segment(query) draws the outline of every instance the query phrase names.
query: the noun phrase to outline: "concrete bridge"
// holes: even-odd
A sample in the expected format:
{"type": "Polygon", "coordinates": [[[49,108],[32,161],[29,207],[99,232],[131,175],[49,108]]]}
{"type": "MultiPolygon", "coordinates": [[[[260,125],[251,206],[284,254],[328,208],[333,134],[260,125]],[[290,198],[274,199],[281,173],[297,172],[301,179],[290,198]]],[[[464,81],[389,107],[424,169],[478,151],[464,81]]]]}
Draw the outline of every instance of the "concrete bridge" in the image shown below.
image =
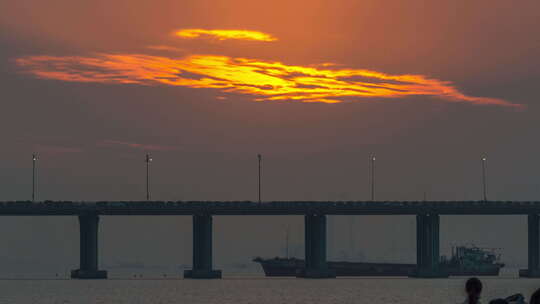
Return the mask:
{"type": "Polygon", "coordinates": [[[310,278],[327,278],[336,276],[327,268],[326,257],[326,215],[416,215],[417,227],[417,270],[414,276],[428,278],[448,276],[439,270],[439,229],[440,215],[528,215],[528,268],[519,272],[522,277],[540,277],[540,202],[480,201],[459,201],[387,202],[382,201],[372,202],[306,202],[290,201],[257,203],[253,202],[203,202],[199,201],[179,202],[55,202],[51,201],[39,202],[17,201],[19,202],[0,202],[0,216],[78,216],[80,227],[80,267],[71,273],[71,278],[88,279],[99,279],[107,277],[107,271],[98,269],[98,239],[99,217],[110,215],[188,215],[193,217],[193,268],[184,272],[185,278],[221,278],[221,271],[213,269],[212,256],[212,217],[218,215],[303,215],[305,224],[305,268],[298,276],[310,278]]]}

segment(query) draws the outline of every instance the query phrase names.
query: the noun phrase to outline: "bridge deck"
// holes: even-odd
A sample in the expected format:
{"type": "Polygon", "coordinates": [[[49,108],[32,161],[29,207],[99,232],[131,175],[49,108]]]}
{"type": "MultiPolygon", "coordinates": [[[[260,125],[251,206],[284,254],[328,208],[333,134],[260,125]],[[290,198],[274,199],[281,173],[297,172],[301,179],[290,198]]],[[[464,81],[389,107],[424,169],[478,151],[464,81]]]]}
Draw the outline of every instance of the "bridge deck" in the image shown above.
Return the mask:
{"type": "Polygon", "coordinates": [[[202,214],[225,215],[302,215],[315,213],[319,214],[340,215],[408,215],[432,213],[444,215],[491,215],[498,214],[505,215],[540,214],[540,202],[482,201],[373,201],[354,201],[350,202],[332,201],[291,201],[265,202],[261,203],[245,201],[208,201],[180,201],[176,202],[152,201],[147,202],[127,201],[93,202],[49,201],[42,202],[14,201],[12,202],[0,202],[0,215],[38,216],[95,214],[102,215],[185,215],[202,214]]]}

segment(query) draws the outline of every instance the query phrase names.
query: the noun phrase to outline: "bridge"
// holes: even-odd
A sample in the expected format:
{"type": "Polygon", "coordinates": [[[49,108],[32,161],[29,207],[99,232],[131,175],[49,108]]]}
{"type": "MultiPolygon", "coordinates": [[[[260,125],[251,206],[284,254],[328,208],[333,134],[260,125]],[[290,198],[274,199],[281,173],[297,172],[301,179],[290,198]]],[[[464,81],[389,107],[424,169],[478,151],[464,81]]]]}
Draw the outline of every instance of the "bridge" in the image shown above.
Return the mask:
{"type": "Polygon", "coordinates": [[[265,202],[261,203],[245,201],[229,202],[206,202],[202,201],[170,202],[147,201],[141,202],[126,201],[102,202],[85,202],[47,201],[42,202],[16,201],[12,202],[0,202],[0,216],[78,216],[80,231],[80,267],[72,271],[71,277],[77,279],[101,279],[107,277],[107,272],[98,268],[98,252],[99,220],[100,216],[158,215],[174,215],[193,216],[193,261],[192,270],[185,270],[184,277],[208,279],[213,278],[221,278],[221,271],[213,269],[212,236],[212,216],[240,215],[244,216],[269,215],[304,215],[305,231],[305,269],[297,276],[309,278],[328,278],[336,276],[326,265],[326,215],[416,215],[417,265],[415,277],[431,278],[448,276],[439,269],[439,224],[441,215],[527,215],[528,223],[528,268],[520,271],[522,277],[540,277],[540,202],[486,201],[431,201],[413,202],[357,201],[351,202],[297,201],[265,202]]]}

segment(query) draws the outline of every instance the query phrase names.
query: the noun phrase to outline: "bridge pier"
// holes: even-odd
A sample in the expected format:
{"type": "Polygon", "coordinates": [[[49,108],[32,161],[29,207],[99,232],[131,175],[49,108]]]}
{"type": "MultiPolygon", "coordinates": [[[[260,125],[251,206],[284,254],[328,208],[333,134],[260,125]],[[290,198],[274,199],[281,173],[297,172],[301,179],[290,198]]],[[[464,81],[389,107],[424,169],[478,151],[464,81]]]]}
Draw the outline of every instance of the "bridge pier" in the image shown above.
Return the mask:
{"type": "Polygon", "coordinates": [[[95,214],[90,215],[81,215],[78,217],[80,228],[80,268],[71,271],[71,278],[82,279],[107,279],[107,271],[102,270],[98,270],[98,232],[99,216],[95,214]]]}
{"type": "Polygon", "coordinates": [[[203,279],[208,279],[221,278],[222,275],[221,270],[213,270],[212,241],[212,215],[193,215],[193,270],[184,270],[184,278],[203,279]]]}
{"type": "Polygon", "coordinates": [[[439,231],[440,219],[438,214],[420,214],[416,216],[417,224],[417,271],[411,277],[424,278],[431,278],[448,277],[448,274],[444,273],[440,270],[440,255],[439,250],[440,246],[439,241],[439,231]]]}
{"type": "Polygon", "coordinates": [[[297,277],[311,278],[335,278],[335,273],[328,268],[326,257],[326,215],[309,214],[311,215],[305,215],[305,268],[300,271],[297,275],[297,277]]]}
{"type": "Polygon", "coordinates": [[[520,277],[539,278],[540,276],[540,216],[537,214],[529,214],[528,217],[528,268],[520,270],[519,273],[520,277]]]}

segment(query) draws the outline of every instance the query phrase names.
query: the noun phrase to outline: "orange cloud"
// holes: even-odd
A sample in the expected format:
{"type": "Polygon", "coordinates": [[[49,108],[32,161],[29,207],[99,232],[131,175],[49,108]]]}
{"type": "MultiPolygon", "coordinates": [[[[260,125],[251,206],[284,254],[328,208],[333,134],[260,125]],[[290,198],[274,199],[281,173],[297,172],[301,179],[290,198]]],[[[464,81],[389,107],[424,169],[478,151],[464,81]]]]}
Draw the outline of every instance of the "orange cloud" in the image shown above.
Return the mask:
{"type": "Polygon", "coordinates": [[[268,42],[277,40],[278,39],[269,34],[257,31],[243,30],[222,30],[188,29],[182,29],[175,32],[175,35],[182,38],[198,38],[202,36],[207,36],[215,38],[219,40],[235,39],[236,40],[245,40],[264,41],[268,42]]]}
{"type": "Polygon", "coordinates": [[[256,101],[273,100],[283,100],[307,102],[335,103],[350,100],[367,100],[375,98],[396,98],[416,96],[429,96],[452,102],[462,102],[480,105],[494,105],[521,108],[522,105],[514,104],[502,99],[470,96],[461,92],[449,82],[426,77],[422,75],[392,75],[374,71],[360,69],[330,68],[334,65],[314,67],[291,65],[263,60],[209,55],[192,55],[178,59],[160,56],[137,54],[99,54],[91,57],[79,56],[66,57],[54,56],[35,56],[23,57],[16,60],[17,65],[39,78],[67,81],[118,84],[159,85],[180,86],[196,88],[212,88],[227,92],[232,92],[252,95],[256,101]]]}
{"type": "Polygon", "coordinates": [[[178,53],[185,53],[186,51],[186,50],[181,48],[163,45],[152,45],[145,47],[148,49],[158,51],[164,51],[178,53]]]}

